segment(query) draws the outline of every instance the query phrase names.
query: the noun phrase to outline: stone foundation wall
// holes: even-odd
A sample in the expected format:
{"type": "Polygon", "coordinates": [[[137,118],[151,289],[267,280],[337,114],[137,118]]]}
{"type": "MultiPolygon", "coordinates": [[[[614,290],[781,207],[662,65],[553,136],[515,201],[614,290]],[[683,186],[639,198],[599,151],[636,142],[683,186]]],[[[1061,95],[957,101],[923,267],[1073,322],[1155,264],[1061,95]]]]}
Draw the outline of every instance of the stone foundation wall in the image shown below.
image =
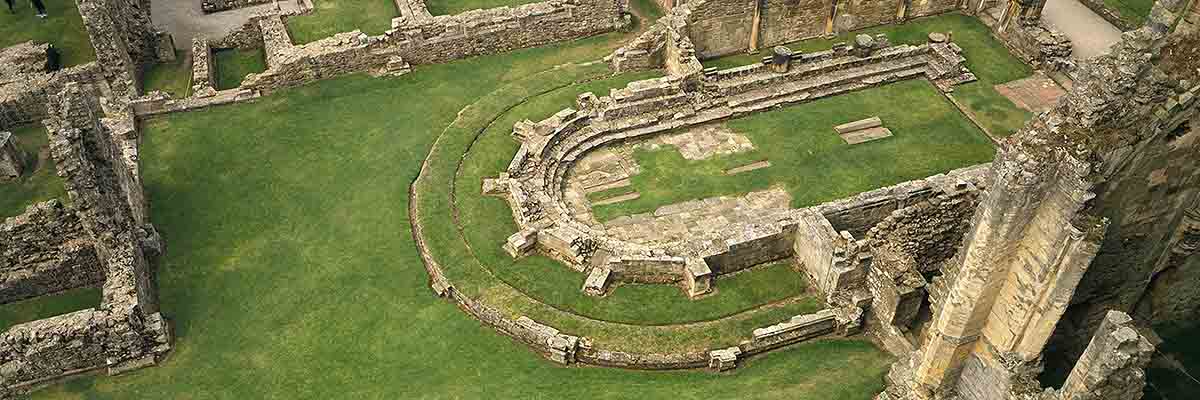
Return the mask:
{"type": "Polygon", "coordinates": [[[0,242],[5,244],[0,250],[0,305],[7,303],[81,287],[98,286],[104,281],[104,273],[90,239],[86,234],[77,216],[69,209],[56,200],[30,206],[24,214],[9,218],[0,225],[0,242]]]}
{"type": "Polygon", "coordinates": [[[761,11],[762,29],[759,47],[763,48],[793,42],[799,39],[817,37],[826,33],[829,18],[832,12],[832,2],[821,0],[766,0],[761,11]]]}
{"type": "Polygon", "coordinates": [[[105,80],[109,82],[115,92],[126,98],[134,98],[140,91],[140,74],[142,67],[157,59],[158,34],[152,25],[149,0],[76,0],[77,5],[96,55],[98,64],[105,80]]]}
{"type": "Polygon", "coordinates": [[[196,96],[201,97],[215,92],[215,69],[212,63],[213,54],[208,40],[202,37],[197,37],[193,39],[192,50],[192,91],[196,96]]]}
{"type": "Polygon", "coordinates": [[[983,187],[986,183],[986,179],[990,163],[955,170],[921,180],[911,181],[862,193],[853,197],[821,205],[819,209],[837,231],[847,231],[856,237],[865,237],[870,229],[891,216],[893,212],[921,203],[944,193],[957,191],[960,183],[966,183],[976,187],[983,187]]]}
{"type": "Polygon", "coordinates": [[[47,116],[47,99],[49,95],[62,89],[66,82],[94,82],[102,77],[98,63],[88,63],[88,64],[72,67],[51,73],[43,73],[39,72],[15,75],[6,82],[0,83],[0,130],[26,125],[40,121],[47,116]]]}
{"type": "Polygon", "coordinates": [[[687,18],[687,26],[686,33],[695,47],[697,55],[701,59],[717,57],[728,54],[743,52],[749,48],[753,29],[755,6],[755,0],[699,0],[686,4],[691,11],[687,18]]]}
{"type": "Polygon", "coordinates": [[[50,137],[51,152],[72,204],[71,210],[56,209],[53,202],[34,207],[31,214],[6,221],[4,233],[17,236],[4,241],[22,243],[15,257],[21,260],[54,260],[84,257],[71,254],[76,245],[95,248],[89,253],[102,273],[102,297],[100,307],[15,326],[0,334],[0,397],[9,398],[43,382],[104,367],[111,375],[156,364],[171,348],[170,328],[158,310],[157,291],[148,257],[162,252],[154,230],[145,219],[145,204],[136,167],[136,135],[132,109],[117,103],[106,107],[111,114],[105,115],[95,88],[69,82],[63,90],[49,97],[49,117],[46,122],[50,137]],[[45,247],[59,245],[59,255],[45,247]],[[72,231],[83,233],[71,238],[72,231]]]}
{"type": "Polygon", "coordinates": [[[500,53],[562,41],[576,39],[615,30],[625,23],[621,15],[625,11],[622,3],[602,0],[551,0],[539,3],[472,11],[450,16],[427,16],[427,10],[406,2],[401,16],[393,20],[393,28],[380,36],[369,36],[358,31],[340,33],[328,38],[302,45],[293,45],[282,16],[276,14],[258,17],[255,22],[261,35],[268,66],[266,71],[248,76],[241,88],[266,92],[349,73],[400,74],[408,72],[410,64],[440,63],[475,56],[500,53]]]}
{"type": "Polygon", "coordinates": [[[746,232],[726,242],[728,249],[721,251],[717,254],[706,256],[704,260],[716,275],[730,274],[757,265],[789,258],[794,255],[797,230],[795,223],[781,226],[770,226],[763,230],[746,232]]]}
{"type": "Polygon", "coordinates": [[[11,389],[15,384],[34,385],[54,378],[105,368],[107,313],[93,309],[88,309],[14,326],[0,334],[0,376],[11,389]]]}

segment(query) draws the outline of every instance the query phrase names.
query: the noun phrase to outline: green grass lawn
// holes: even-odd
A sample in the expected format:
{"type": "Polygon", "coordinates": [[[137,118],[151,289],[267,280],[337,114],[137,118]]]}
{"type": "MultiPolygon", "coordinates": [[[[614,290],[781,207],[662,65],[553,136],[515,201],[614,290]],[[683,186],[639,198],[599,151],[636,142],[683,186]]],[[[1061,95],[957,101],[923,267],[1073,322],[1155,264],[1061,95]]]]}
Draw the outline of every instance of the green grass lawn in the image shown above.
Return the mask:
{"type": "Polygon", "coordinates": [[[1148,18],[1155,0],[1103,0],[1106,6],[1119,12],[1121,18],[1133,26],[1138,27],[1143,26],[1148,18]]]}
{"type": "Polygon", "coordinates": [[[56,198],[67,201],[62,180],[56,174],[53,160],[49,157],[47,144],[48,140],[45,128],[39,124],[34,124],[11,130],[27,157],[25,170],[23,176],[14,181],[0,184],[0,219],[21,214],[31,204],[56,198]],[[40,153],[45,153],[44,159],[40,163],[38,158],[40,153]]]}
{"type": "Polygon", "coordinates": [[[343,32],[348,32],[358,29],[369,35],[379,35],[391,28],[391,19],[399,15],[393,0],[323,0],[314,2],[315,9],[312,14],[290,17],[286,22],[292,41],[297,45],[313,42],[343,32]]]}
{"type": "MultiPolygon", "coordinates": [[[[115,377],[87,377],[38,392],[37,399],[391,399],[604,398],[869,400],[878,389],[891,358],[863,340],[826,340],[799,345],[750,361],[732,373],[634,371],[599,368],[565,368],[557,366],[473,320],[451,304],[434,296],[410,235],[407,192],[433,142],[459,114],[488,109],[484,115],[498,116],[507,105],[494,109],[478,101],[510,101],[514,92],[500,89],[506,84],[567,62],[598,59],[621,43],[615,36],[419,68],[402,77],[386,79],[355,75],[282,91],[251,103],[216,107],[145,122],[142,163],[153,220],[169,246],[158,268],[163,312],[171,318],[176,334],[176,349],[164,364],[115,377]]],[[[448,179],[466,147],[456,145],[446,156],[448,179]]]]}
{"type": "Polygon", "coordinates": [[[639,199],[594,207],[595,216],[603,222],[619,216],[648,212],[665,205],[696,199],[745,193],[782,185],[793,196],[793,207],[806,207],[849,196],[865,191],[989,161],[995,153],[991,142],[925,80],[910,80],[728,121],[730,128],[749,137],[756,150],[695,161],[687,160],[674,148],[634,151],[642,172],[632,177],[633,186],[641,195],[639,199]],[[833,130],[833,126],[878,115],[894,133],[893,137],[856,145],[847,145],[833,130]],[[764,159],[769,160],[773,166],[732,176],[724,175],[725,170],[764,159]]]}
{"type": "Polygon", "coordinates": [[[536,3],[540,0],[428,0],[427,5],[428,9],[432,15],[452,15],[476,9],[485,9],[505,6],[514,7],[526,4],[536,3]]]}
{"type": "Polygon", "coordinates": [[[660,18],[665,15],[665,11],[659,3],[654,0],[631,0],[629,3],[632,12],[645,20],[643,21],[638,21],[641,23],[652,24],[660,18]]]}
{"type": "Polygon", "coordinates": [[[45,0],[48,16],[45,20],[35,17],[35,10],[28,0],[15,0],[16,14],[9,13],[5,4],[0,4],[0,48],[31,40],[51,43],[60,50],[64,67],[86,63],[95,60],[95,54],[74,0],[45,0]]]}
{"type": "MultiPolygon", "coordinates": [[[[991,36],[990,30],[976,18],[956,13],[917,19],[902,25],[889,25],[842,34],[834,39],[812,39],[787,45],[795,51],[810,52],[828,50],[837,42],[852,43],[854,35],[861,33],[875,34],[886,33],[893,44],[926,44],[930,32],[953,32],[954,41],[962,48],[969,69],[979,78],[978,82],[957,86],[953,96],[976,115],[985,129],[995,136],[1004,137],[1016,132],[1031,118],[1032,114],[1017,107],[1009,100],[995,91],[994,86],[1030,76],[1033,70],[1010,53],[1001,43],[991,36]]],[[[730,68],[759,62],[765,53],[736,55],[703,61],[706,67],[730,68]]]]}
{"type": "Polygon", "coordinates": [[[216,70],[216,90],[234,89],[240,86],[246,75],[252,73],[258,73],[266,70],[265,55],[263,49],[222,49],[213,52],[214,61],[216,70]]]}
{"type": "MultiPolygon", "coordinates": [[[[581,289],[585,276],[549,258],[536,256],[515,260],[499,247],[517,228],[512,219],[511,210],[501,198],[481,196],[479,183],[486,177],[493,177],[505,170],[520,145],[510,135],[515,122],[526,119],[538,121],[572,105],[578,93],[589,92],[607,94],[610,88],[624,87],[628,82],[660,76],[660,71],[621,75],[621,76],[558,89],[531,99],[511,109],[487,127],[464,160],[456,179],[456,198],[461,225],[478,261],[496,277],[530,296],[559,308],[596,319],[632,324],[658,325],[710,320],[732,315],[764,304],[803,295],[806,286],[802,275],[782,263],[717,281],[718,294],[695,301],[688,299],[678,287],[667,285],[622,285],[604,298],[585,296],[581,289]]],[[[817,300],[807,299],[799,312],[815,312],[820,305],[817,300]]]]}
{"type": "Polygon", "coordinates": [[[39,297],[0,306],[0,329],[6,329],[15,325],[86,309],[98,307],[102,297],[100,288],[80,288],[62,292],[57,294],[39,297]]]}
{"type": "Polygon", "coordinates": [[[172,63],[156,63],[147,69],[143,75],[143,87],[145,94],[158,89],[170,94],[175,98],[184,98],[189,94],[192,70],[190,60],[187,54],[181,54],[177,51],[176,61],[172,63]]]}

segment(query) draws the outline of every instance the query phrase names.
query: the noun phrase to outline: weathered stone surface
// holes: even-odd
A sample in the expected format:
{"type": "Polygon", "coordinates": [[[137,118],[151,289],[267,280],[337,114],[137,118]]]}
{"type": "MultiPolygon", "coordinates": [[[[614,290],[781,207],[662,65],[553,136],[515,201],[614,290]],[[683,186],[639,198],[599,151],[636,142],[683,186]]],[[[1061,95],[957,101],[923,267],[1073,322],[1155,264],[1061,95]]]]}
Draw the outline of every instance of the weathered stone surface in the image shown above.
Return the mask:
{"type": "Polygon", "coordinates": [[[31,205],[24,214],[9,218],[0,225],[0,283],[0,304],[12,302],[80,287],[100,285],[104,280],[104,272],[90,238],[85,232],[76,214],[55,199],[43,203],[31,205]]]}
{"type": "Polygon", "coordinates": [[[16,179],[21,176],[25,168],[26,157],[19,145],[15,136],[11,132],[0,131],[0,182],[16,179]]]}
{"type": "Polygon", "coordinates": [[[1060,390],[1061,400],[1120,400],[1141,398],[1146,383],[1144,369],[1149,363],[1154,353],[1154,347],[1137,331],[1132,319],[1126,314],[1116,311],[1110,311],[1097,330],[1090,343],[1060,390]]]}

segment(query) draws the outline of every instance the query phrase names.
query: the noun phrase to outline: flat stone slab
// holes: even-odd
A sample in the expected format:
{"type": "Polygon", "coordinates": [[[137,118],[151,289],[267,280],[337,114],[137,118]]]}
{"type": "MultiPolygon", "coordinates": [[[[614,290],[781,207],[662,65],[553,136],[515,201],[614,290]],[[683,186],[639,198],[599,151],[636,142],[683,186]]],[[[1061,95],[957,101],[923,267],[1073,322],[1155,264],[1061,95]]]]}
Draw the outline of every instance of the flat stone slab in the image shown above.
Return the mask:
{"type": "Polygon", "coordinates": [[[839,125],[834,128],[839,134],[845,134],[853,132],[882,126],[882,121],[878,116],[870,118],[839,125]]]}
{"type": "Polygon", "coordinates": [[[860,144],[893,136],[892,132],[888,128],[882,127],[875,127],[842,134],[840,135],[845,142],[851,145],[860,144]]]}
{"type": "Polygon", "coordinates": [[[1063,95],[1067,92],[1047,75],[1039,72],[1030,77],[995,86],[996,91],[1009,99],[1018,107],[1031,112],[1038,113],[1051,109],[1063,95]]]}
{"type": "Polygon", "coordinates": [[[757,162],[734,168],[725,171],[724,174],[727,175],[733,175],[765,168],[770,167],[771,163],[767,160],[757,162]]]}

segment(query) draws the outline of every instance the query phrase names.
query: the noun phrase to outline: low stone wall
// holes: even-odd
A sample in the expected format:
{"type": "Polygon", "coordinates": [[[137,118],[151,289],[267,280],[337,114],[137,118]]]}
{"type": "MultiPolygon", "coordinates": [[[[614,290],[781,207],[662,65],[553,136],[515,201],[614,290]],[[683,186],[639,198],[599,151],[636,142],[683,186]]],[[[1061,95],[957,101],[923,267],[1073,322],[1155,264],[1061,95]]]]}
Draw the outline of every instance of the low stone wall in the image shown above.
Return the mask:
{"type": "Polygon", "coordinates": [[[216,91],[215,86],[216,82],[215,73],[215,69],[212,63],[213,54],[208,39],[201,37],[194,37],[192,47],[192,93],[198,97],[203,97],[211,95],[216,91]]]}
{"type": "Polygon", "coordinates": [[[0,334],[0,374],[6,385],[21,383],[27,386],[34,385],[58,377],[95,370],[105,367],[107,313],[94,309],[88,309],[14,326],[0,334]]]}
{"type": "Polygon", "coordinates": [[[211,13],[235,9],[257,5],[274,3],[275,0],[203,0],[201,3],[201,10],[205,13],[211,13]]]}
{"type": "Polygon", "coordinates": [[[836,230],[849,232],[856,237],[864,237],[871,228],[888,218],[894,212],[930,199],[941,193],[952,192],[963,182],[979,187],[984,187],[990,164],[981,164],[948,172],[923,179],[899,184],[862,193],[853,197],[824,204],[819,207],[820,212],[827,218],[836,230]]]}
{"type": "MultiPolygon", "coordinates": [[[[577,97],[578,110],[568,108],[538,123],[523,121],[514,126],[514,136],[523,143],[503,176],[483,182],[484,193],[505,198],[520,229],[505,246],[514,257],[523,256],[533,247],[582,272],[597,264],[592,257],[601,253],[610,259],[629,260],[675,258],[684,261],[701,258],[706,266],[695,271],[712,276],[734,272],[755,265],[792,257],[805,238],[797,238],[800,211],[788,210],[730,223],[729,228],[667,245],[646,246],[614,238],[577,220],[562,201],[562,183],[575,162],[589,152],[611,143],[645,137],[666,131],[741,116],[787,104],[803,102],[904,79],[926,77],[943,89],[975,78],[965,68],[959,49],[951,43],[886,47],[886,38],[865,37],[858,49],[843,45],[828,51],[790,56],[786,66],[753,65],[721,71],[700,71],[699,63],[684,36],[677,10],[659,22],[665,36],[653,40],[664,40],[663,53],[669,77],[634,82],[599,98],[588,92],[577,97]],[[679,60],[679,67],[672,67],[672,60],[679,60]]],[[[851,285],[864,279],[856,253],[835,263],[837,285],[851,285]]],[[[677,273],[689,285],[688,295],[696,296],[696,277],[690,269],[655,268],[668,276],[677,273]]],[[[626,49],[625,56],[656,47],[650,44],[626,49]]],[[[608,60],[611,65],[642,61],[614,56],[608,60]]],[[[855,203],[833,213],[858,214],[855,203]]],[[[625,274],[646,282],[642,276],[613,269],[617,276],[625,274]]]]}
{"type": "Polygon", "coordinates": [[[482,55],[495,54],[590,36],[615,30],[626,24],[624,3],[607,0],[553,0],[514,7],[501,7],[447,16],[430,16],[423,2],[403,0],[396,2],[402,16],[393,20],[393,27],[382,35],[370,36],[358,31],[340,33],[328,38],[301,45],[293,45],[282,16],[277,14],[259,16],[253,20],[257,27],[241,29],[245,31],[256,29],[260,32],[268,66],[266,71],[248,76],[241,88],[266,92],[336,76],[358,72],[399,75],[409,71],[409,64],[433,64],[482,55]]]}
{"type": "Polygon", "coordinates": [[[62,91],[49,96],[49,115],[45,122],[49,132],[51,153],[73,207],[65,210],[56,201],[34,206],[27,215],[7,220],[0,231],[0,242],[20,244],[1,251],[7,266],[38,262],[37,269],[68,259],[83,265],[54,277],[96,283],[93,271],[100,270],[103,296],[99,307],[14,326],[0,334],[0,398],[10,398],[44,382],[104,367],[112,375],[156,364],[171,348],[171,331],[158,309],[157,294],[148,257],[162,251],[153,227],[149,225],[136,164],[136,133],[132,109],[116,100],[102,107],[95,88],[68,82],[62,91]],[[11,265],[9,258],[20,260],[11,265]]]}
{"type": "Polygon", "coordinates": [[[49,73],[39,72],[14,74],[0,80],[0,130],[26,125],[40,121],[47,116],[47,99],[49,95],[62,89],[67,82],[95,82],[101,78],[100,69],[97,63],[90,63],[49,73]]]}
{"type": "Polygon", "coordinates": [[[30,206],[24,214],[9,218],[0,224],[0,243],[5,244],[0,249],[0,305],[7,303],[81,287],[97,286],[104,282],[104,274],[91,241],[84,231],[77,216],[58,201],[53,200],[30,206]]]}

